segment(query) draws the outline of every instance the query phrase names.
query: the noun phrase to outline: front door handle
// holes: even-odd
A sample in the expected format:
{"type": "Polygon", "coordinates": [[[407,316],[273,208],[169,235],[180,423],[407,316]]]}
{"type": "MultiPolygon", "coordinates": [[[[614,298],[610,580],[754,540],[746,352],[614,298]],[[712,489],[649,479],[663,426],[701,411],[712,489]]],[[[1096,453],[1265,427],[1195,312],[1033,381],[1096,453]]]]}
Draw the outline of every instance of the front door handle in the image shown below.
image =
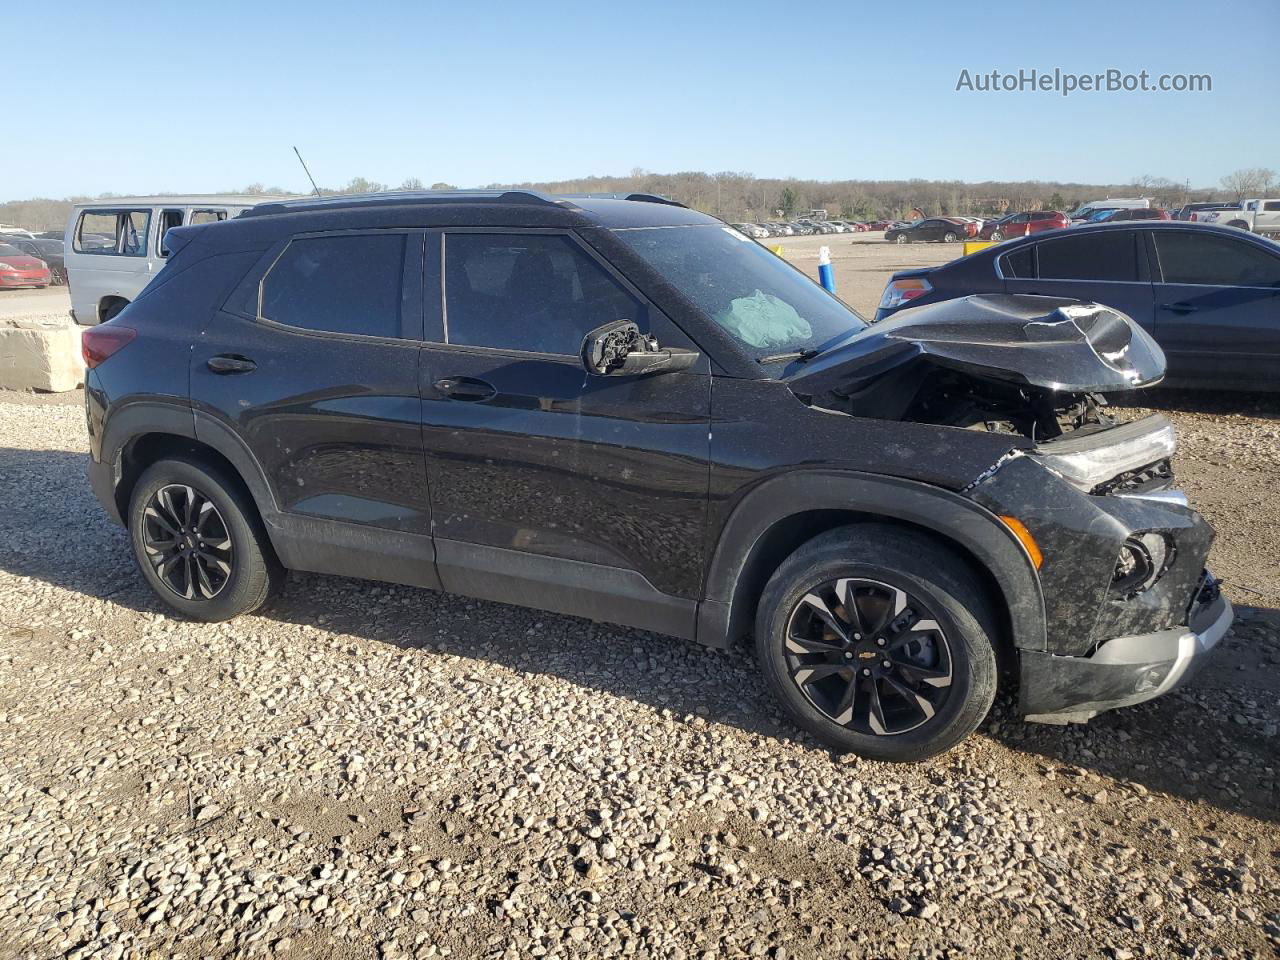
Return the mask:
{"type": "Polygon", "coordinates": [[[490,399],[496,395],[497,391],[493,385],[485,381],[467,377],[451,377],[438,380],[433,385],[436,390],[452,399],[468,402],[476,402],[490,399]]]}
{"type": "Polygon", "coordinates": [[[1176,313],[1188,313],[1195,312],[1199,309],[1197,306],[1185,303],[1175,303],[1171,304],[1162,304],[1161,309],[1167,310],[1176,313]]]}
{"type": "Polygon", "coordinates": [[[256,363],[248,358],[228,355],[213,356],[207,360],[207,367],[213,372],[219,374],[248,373],[256,369],[256,363]]]}

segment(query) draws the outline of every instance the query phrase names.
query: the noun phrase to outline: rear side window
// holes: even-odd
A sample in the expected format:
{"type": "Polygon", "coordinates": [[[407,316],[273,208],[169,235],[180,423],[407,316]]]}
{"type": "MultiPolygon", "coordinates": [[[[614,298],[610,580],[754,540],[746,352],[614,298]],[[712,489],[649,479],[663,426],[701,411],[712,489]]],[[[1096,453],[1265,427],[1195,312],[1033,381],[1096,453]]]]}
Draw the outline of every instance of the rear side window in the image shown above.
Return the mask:
{"type": "Polygon", "coordinates": [[[146,255],[151,216],[151,210],[87,210],[82,213],[73,236],[73,247],[76,252],[95,255],[109,255],[142,257],[146,255]]]}
{"type": "Polygon", "coordinates": [[[1165,283],[1225,286],[1250,286],[1273,287],[1280,286],[1280,256],[1271,254],[1251,243],[1220,236],[1175,231],[1167,232],[1161,231],[1154,236],[1158,258],[1165,283]]]}
{"type": "Polygon", "coordinates": [[[382,337],[401,337],[401,286],[405,238],[400,233],[302,238],[291,241],[263,279],[261,289],[260,316],[266,320],[308,330],[382,337]]]}
{"type": "Polygon", "coordinates": [[[1092,233],[1046,240],[1037,245],[1038,273],[1040,279],[1136,282],[1138,278],[1134,239],[1132,232],[1092,233]]]}
{"type": "Polygon", "coordinates": [[[647,321],[642,305],[566,235],[448,233],[445,237],[446,336],[449,343],[542,353],[577,355],[586,333],[606,323],[622,319],[632,320],[647,332],[647,321]]]}

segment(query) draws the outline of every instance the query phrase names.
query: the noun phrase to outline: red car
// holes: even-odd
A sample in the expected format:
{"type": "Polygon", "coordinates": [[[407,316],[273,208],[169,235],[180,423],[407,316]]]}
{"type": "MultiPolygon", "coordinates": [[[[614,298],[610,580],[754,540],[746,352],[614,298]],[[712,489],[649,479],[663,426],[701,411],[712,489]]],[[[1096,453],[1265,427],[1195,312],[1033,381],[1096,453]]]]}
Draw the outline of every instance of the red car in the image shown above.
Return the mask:
{"type": "Polygon", "coordinates": [[[46,263],[42,260],[24,253],[19,249],[9,244],[0,243],[0,287],[46,287],[52,282],[52,276],[46,263]]]}
{"type": "Polygon", "coordinates": [[[997,221],[985,224],[980,234],[980,239],[998,242],[1006,239],[1049,230],[1069,227],[1070,220],[1063,211],[1028,211],[1009,215],[997,221]]]}

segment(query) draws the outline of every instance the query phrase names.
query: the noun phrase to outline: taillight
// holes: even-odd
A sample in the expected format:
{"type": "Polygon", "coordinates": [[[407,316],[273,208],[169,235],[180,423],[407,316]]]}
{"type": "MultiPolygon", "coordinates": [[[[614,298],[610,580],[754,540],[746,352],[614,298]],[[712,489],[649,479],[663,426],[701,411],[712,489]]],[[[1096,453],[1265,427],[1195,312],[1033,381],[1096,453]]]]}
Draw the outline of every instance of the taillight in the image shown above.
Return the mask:
{"type": "Polygon", "coordinates": [[[87,369],[93,369],[100,365],[133,340],[136,336],[136,330],[128,327],[112,325],[101,325],[88,328],[82,332],[82,353],[87,369]]]}
{"type": "Polygon", "coordinates": [[[880,309],[888,309],[895,308],[932,291],[932,285],[925,279],[916,277],[892,280],[886,287],[879,305],[880,309]]]}

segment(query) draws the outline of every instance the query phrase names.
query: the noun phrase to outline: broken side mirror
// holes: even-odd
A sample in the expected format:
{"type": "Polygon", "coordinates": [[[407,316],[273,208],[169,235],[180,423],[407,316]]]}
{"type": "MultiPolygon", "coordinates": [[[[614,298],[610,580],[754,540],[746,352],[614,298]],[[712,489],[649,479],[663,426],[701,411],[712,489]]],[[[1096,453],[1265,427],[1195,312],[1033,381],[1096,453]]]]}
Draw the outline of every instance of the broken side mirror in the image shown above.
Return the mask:
{"type": "Polygon", "coordinates": [[[582,343],[581,357],[584,367],[589,373],[600,376],[625,376],[671,372],[687,369],[695,363],[700,355],[697,351],[680,348],[661,348],[654,337],[642,334],[634,321],[620,320],[599,327],[587,334],[582,343]]]}

